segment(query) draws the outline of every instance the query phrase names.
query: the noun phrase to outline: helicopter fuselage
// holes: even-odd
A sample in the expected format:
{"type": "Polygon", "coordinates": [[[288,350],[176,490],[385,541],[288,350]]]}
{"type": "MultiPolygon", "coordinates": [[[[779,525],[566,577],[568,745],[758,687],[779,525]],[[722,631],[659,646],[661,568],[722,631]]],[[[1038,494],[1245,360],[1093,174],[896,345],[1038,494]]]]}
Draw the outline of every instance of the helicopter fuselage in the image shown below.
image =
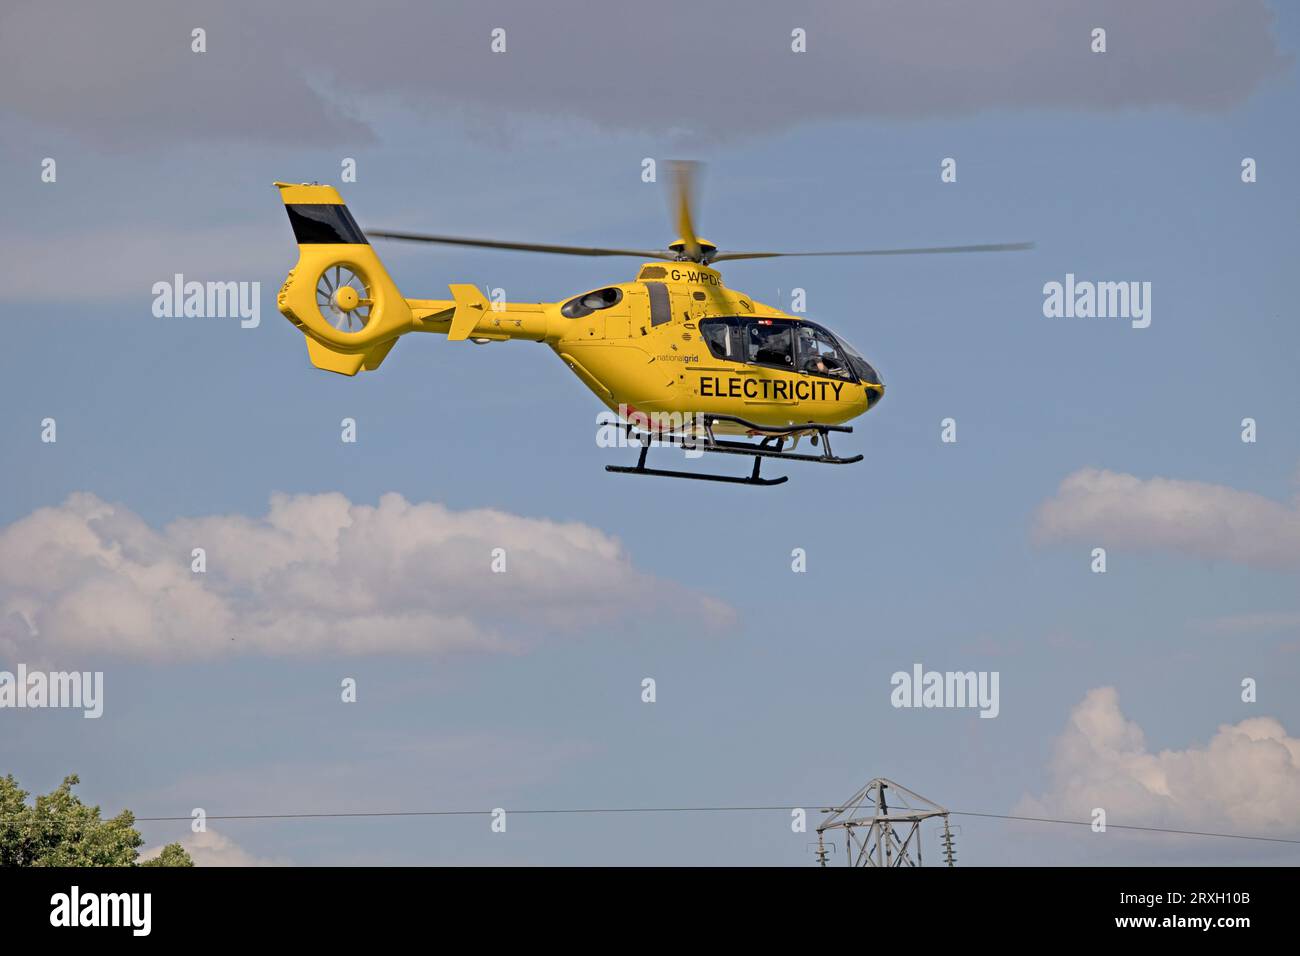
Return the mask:
{"type": "MultiPolygon", "coordinates": [[[[467,337],[478,343],[517,339],[545,342],[602,403],[614,411],[686,416],[706,412],[730,416],[763,425],[784,426],[806,422],[842,423],[861,415],[879,400],[884,388],[868,365],[862,374],[841,355],[838,368],[831,357],[804,355],[799,343],[820,336],[839,344],[827,330],[726,287],[717,271],[694,262],[644,264],[635,281],[617,284],[555,303],[480,302],[481,313],[467,337]]],[[[448,333],[457,302],[408,299],[416,330],[448,333]]]]}
{"type": "Polygon", "coordinates": [[[606,407],[623,416],[720,416],[734,421],[718,424],[721,431],[753,431],[753,425],[781,430],[808,423],[837,426],[869,410],[883,394],[883,384],[866,360],[844,341],[817,324],[782,312],[725,285],[718,270],[693,258],[644,262],[633,281],[614,284],[555,303],[491,301],[475,285],[451,284],[451,300],[408,299],[399,290],[333,187],[316,184],[277,183],[298,243],[299,258],[276,296],[278,308],[305,336],[310,360],[317,367],[349,376],[379,368],[401,335],[419,331],[446,335],[449,341],[483,344],[514,339],[545,342],[606,407]]]}

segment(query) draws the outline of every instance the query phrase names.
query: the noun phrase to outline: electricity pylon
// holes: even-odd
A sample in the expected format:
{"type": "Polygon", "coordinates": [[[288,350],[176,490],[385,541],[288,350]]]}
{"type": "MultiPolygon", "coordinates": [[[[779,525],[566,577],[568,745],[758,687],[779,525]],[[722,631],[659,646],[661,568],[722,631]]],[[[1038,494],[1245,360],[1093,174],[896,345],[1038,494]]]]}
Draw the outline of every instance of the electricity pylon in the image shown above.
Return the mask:
{"type": "Polygon", "coordinates": [[[841,806],[824,810],[828,815],[817,828],[819,865],[826,866],[825,833],[831,830],[844,830],[847,861],[850,866],[877,867],[916,867],[922,865],[921,823],[927,819],[941,817],[943,822],[943,858],[948,867],[956,864],[948,810],[886,778],[874,778],[841,806]]]}

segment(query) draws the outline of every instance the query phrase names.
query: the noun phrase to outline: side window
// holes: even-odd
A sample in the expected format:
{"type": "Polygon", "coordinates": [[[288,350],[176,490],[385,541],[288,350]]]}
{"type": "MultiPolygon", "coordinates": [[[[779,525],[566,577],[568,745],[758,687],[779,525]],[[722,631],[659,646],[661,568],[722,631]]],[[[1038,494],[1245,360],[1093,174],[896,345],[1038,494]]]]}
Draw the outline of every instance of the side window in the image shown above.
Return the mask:
{"type": "Polygon", "coordinates": [[[720,359],[734,361],[742,361],[740,336],[738,334],[737,320],[722,318],[711,318],[700,321],[699,329],[713,356],[720,359]]]}
{"type": "Polygon", "coordinates": [[[851,379],[850,367],[846,357],[834,339],[824,330],[816,326],[805,323],[799,326],[797,333],[797,367],[800,371],[840,378],[851,379]]]}
{"type": "Polygon", "coordinates": [[[787,369],[794,369],[794,355],[793,324],[783,320],[763,319],[746,319],[745,324],[745,361],[787,369]]]}

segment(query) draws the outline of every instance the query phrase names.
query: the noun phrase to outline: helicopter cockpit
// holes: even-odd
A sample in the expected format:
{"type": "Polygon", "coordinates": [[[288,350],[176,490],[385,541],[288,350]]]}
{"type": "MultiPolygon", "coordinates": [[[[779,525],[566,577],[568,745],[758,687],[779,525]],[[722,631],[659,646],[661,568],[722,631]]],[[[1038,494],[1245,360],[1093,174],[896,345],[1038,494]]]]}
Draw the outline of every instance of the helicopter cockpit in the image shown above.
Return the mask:
{"type": "Polygon", "coordinates": [[[874,385],[882,384],[874,369],[856,350],[821,326],[808,321],[751,317],[706,318],[699,323],[701,333],[712,354],[718,359],[766,366],[874,385]]]}

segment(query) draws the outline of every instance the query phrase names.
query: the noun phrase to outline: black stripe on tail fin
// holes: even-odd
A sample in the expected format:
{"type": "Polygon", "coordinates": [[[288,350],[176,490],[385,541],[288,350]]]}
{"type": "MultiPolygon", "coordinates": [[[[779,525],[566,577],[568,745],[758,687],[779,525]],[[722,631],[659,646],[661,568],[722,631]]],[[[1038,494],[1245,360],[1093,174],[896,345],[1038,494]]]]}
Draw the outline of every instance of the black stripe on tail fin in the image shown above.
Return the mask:
{"type": "Polygon", "coordinates": [[[297,243],[302,244],[369,244],[367,239],[344,205],[338,204],[314,204],[299,203],[285,205],[297,243]]]}

